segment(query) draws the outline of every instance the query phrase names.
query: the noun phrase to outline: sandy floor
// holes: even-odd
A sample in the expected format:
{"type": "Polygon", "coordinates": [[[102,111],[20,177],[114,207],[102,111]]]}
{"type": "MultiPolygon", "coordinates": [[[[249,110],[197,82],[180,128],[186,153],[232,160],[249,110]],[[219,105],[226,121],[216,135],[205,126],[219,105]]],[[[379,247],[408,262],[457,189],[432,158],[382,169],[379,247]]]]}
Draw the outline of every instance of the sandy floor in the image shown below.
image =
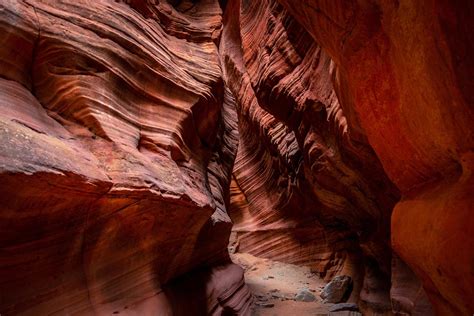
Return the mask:
{"type": "Polygon", "coordinates": [[[242,266],[245,270],[245,278],[247,283],[254,295],[255,301],[253,315],[257,316],[290,315],[328,315],[328,308],[333,304],[324,304],[319,296],[325,282],[316,275],[310,272],[309,268],[269,260],[255,257],[249,254],[236,253],[231,255],[233,261],[242,266]],[[303,288],[315,296],[315,300],[311,302],[297,301],[295,297],[303,288]]]}

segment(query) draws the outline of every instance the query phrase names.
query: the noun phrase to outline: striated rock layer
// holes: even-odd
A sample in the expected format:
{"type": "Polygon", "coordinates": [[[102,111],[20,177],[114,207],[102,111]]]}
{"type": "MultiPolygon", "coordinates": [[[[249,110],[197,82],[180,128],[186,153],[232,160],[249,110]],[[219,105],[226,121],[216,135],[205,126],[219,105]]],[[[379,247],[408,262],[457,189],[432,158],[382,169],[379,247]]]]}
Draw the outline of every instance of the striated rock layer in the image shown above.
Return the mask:
{"type": "Polygon", "coordinates": [[[330,280],[335,274],[349,274],[355,279],[353,299],[371,310],[382,312],[391,310],[389,293],[391,268],[390,229],[390,213],[398,197],[398,191],[385,175],[381,165],[368,143],[362,130],[349,124],[333,85],[334,64],[326,53],[278,2],[269,0],[256,2],[230,1],[227,6],[220,49],[225,68],[224,73],[227,84],[236,96],[239,119],[240,142],[231,185],[231,216],[235,223],[236,248],[240,251],[289,263],[309,265],[314,271],[330,280]]]}
{"type": "Polygon", "coordinates": [[[282,260],[313,265],[314,270],[327,275],[346,273],[355,276],[357,294],[365,311],[428,314],[432,312],[415,274],[419,277],[436,313],[442,315],[470,315],[473,311],[473,239],[468,232],[473,231],[472,202],[472,80],[468,77],[472,70],[473,39],[471,30],[474,13],[472,4],[440,0],[417,4],[410,1],[294,1],[290,0],[242,1],[228,1],[220,50],[224,60],[226,82],[236,97],[241,137],[231,187],[232,217],[235,221],[235,249],[282,260]],[[391,257],[390,241],[398,255],[391,257]],[[401,192],[401,201],[391,210],[398,197],[401,192]]]}
{"type": "Polygon", "coordinates": [[[472,269],[474,257],[474,240],[470,234],[474,227],[472,188],[473,148],[473,83],[471,76],[474,69],[473,55],[474,49],[473,26],[474,8],[471,2],[435,0],[426,2],[400,1],[303,1],[279,0],[331,56],[337,66],[336,82],[344,109],[351,108],[352,117],[359,122],[388,175],[402,193],[401,201],[395,206],[392,217],[392,244],[395,250],[420,278],[437,313],[441,315],[471,315],[474,311],[474,276],[472,269]]]}
{"type": "Polygon", "coordinates": [[[237,148],[237,131],[234,98],[223,85],[216,44],[221,28],[221,9],[217,1],[203,1],[189,8],[161,2],[157,4],[133,1],[129,4],[106,1],[5,1],[0,4],[0,192],[2,198],[0,212],[0,309],[1,315],[92,314],[127,313],[145,315],[188,314],[182,308],[184,300],[201,313],[247,313],[251,297],[243,282],[242,269],[229,263],[226,249],[232,223],[226,213],[230,175],[237,148]],[[187,272],[187,282],[169,281],[187,272]],[[182,288],[194,291],[192,296],[185,298],[182,288]],[[190,272],[201,266],[202,272],[190,272]]]}
{"type": "Polygon", "coordinates": [[[0,2],[0,315],[90,314],[171,315],[249,315],[252,298],[244,282],[242,269],[231,263],[226,250],[232,228],[232,251],[249,252],[257,256],[307,266],[328,280],[337,275],[350,275],[354,284],[350,299],[366,314],[469,315],[473,313],[474,218],[472,214],[473,163],[472,94],[474,6],[464,1],[264,0],[167,0],[85,1],[9,0],[0,2]]]}

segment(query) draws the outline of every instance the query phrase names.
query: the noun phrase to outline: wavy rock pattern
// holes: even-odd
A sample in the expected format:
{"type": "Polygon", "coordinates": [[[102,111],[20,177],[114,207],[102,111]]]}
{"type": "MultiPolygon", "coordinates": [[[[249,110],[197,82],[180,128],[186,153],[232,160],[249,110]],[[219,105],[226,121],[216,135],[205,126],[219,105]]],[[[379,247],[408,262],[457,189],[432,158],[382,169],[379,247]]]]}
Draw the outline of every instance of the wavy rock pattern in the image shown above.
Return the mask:
{"type": "Polygon", "coordinates": [[[472,265],[474,254],[473,239],[466,233],[474,229],[472,189],[473,147],[473,81],[469,79],[474,67],[472,56],[474,39],[472,35],[474,8],[471,3],[436,0],[425,3],[406,1],[371,2],[359,1],[338,1],[328,2],[313,0],[302,1],[279,0],[329,54],[337,66],[336,86],[343,99],[342,108],[351,108],[355,118],[359,121],[387,174],[402,192],[402,201],[395,206],[392,218],[392,244],[395,250],[423,281],[423,285],[437,313],[441,315],[471,315],[474,311],[473,299],[474,295],[472,265]]]}
{"type": "MultiPolygon", "coordinates": [[[[0,94],[1,110],[0,190],[2,197],[0,220],[0,309],[1,315],[80,314],[109,314],[113,312],[146,314],[186,314],[177,303],[181,285],[168,281],[198,267],[228,261],[226,249],[231,223],[226,213],[230,175],[237,148],[237,127],[233,96],[224,88],[215,42],[221,29],[221,9],[216,1],[205,1],[187,8],[162,2],[155,4],[144,2],[118,3],[102,1],[8,1],[1,4],[0,94]]],[[[186,278],[199,281],[199,288],[189,304],[199,304],[202,313],[247,312],[251,296],[243,283],[243,273],[235,266],[228,264],[200,275],[190,272],[186,278]]]]}
{"type": "Polygon", "coordinates": [[[332,83],[334,65],[329,57],[302,27],[275,1],[245,2],[229,1],[220,50],[226,68],[224,72],[228,85],[236,97],[239,120],[240,141],[231,186],[231,216],[235,223],[234,230],[239,251],[292,263],[309,265],[317,272],[329,279],[340,273],[352,275],[356,282],[353,300],[358,299],[360,293],[362,301],[371,309],[384,311],[392,309],[389,297],[391,256],[389,233],[391,209],[398,198],[398,192],[385,175],[379,162],[360,130],[349,125],[332,83]]]}
{"type": "MultiPolygon", "coordinates": [[[[402,1],[375,3],[360,1],[268,1],[230,1],[221,49],[227,68],[227,83],[237,97],[241,137],[232,186],[232,210],[239,249],[282,260],[314,264],[340,251],[340,240],[348,239],[358,244],[364,256],[365,273],[360,296],[363,307],[376,310],[390,310],[391,306],[387,293],[392,273],[392,300],[400,302],[400,312],[431,313],[411,269],[420,277],[437,313],[470,315],[473,309],[468,298],[472,296],[472,239],[464,234],[472,229],[472,201],[468,193],[472,187],[471,171],[472,141],[471,81],[467,79],[473,67],[470,57],[473,51],[471,31],[473,10],[460,3],[433,1],[428,6],[402,1]],[[391,223],[393,247],[410,268],[402,263],[390,266],[389,226],[391,208],[398,198],[397,191],[385,176],[385,172],[402,193],[402,201],[395,208],[391,223]],[[327,238],[334,229],[351,233],[352,237],[327,238]],[[296,237],[300,228],[305,238],[296,237]],[[306,225],[316,228],[305,230],[306,225]]],[[[313,267],[320,272],[343,265],[344,260],[330,260],[326,264],[313,267]]],[[[345,249],[358,249],[352,244],[345,249]]]]}
{"type": "Polygon", "coordinates": [[[252,297],[245,285],[242,270],[230,262],[226,249],[231,231],[234,250],[309,267],[327,279],[340,274],[350,275],[355,283],[350,301],[356,303],[365,314],[468,315],[474,314],[472,261],[474,257],[472,204],[473,166],[472,94],[474,7],[462,1],[262,0],[162,0],[87,1],[9,0],[0,3],[0,276],[0,315],[74,314],[187,315],[191,313],[218,315],[249,314],[252,297]]]}

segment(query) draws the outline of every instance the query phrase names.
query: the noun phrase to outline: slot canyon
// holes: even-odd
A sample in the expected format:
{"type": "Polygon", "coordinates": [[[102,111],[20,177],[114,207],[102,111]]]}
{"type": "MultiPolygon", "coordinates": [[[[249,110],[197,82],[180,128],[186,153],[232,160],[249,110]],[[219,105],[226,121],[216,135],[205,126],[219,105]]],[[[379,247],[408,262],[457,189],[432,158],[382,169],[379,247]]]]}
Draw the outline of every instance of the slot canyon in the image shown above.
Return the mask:
{"type": "Polygon", "coordinates": [[[474,316],[474,69],[474,0],[0,0],[0,315],[334,315],[425,315],[474,316]]]}

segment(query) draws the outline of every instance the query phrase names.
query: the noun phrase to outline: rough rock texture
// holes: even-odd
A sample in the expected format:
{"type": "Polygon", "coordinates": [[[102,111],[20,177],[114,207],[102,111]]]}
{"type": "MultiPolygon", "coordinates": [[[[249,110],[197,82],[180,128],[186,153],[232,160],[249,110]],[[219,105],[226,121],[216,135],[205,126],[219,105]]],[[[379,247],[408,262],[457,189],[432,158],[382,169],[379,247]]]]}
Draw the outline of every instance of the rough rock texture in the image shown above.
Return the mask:
{"type": "Polygon", "coordinates": [[[0,6],[0,193],[0,311],[1,315],[90,314],[132,313],[164,314],[172,310],[177,314],[187,314],[175,302],[182,293],[182,285],[171,283],[163,294],[163,288],[171,279],[197,268],[221,264],[203,275],[187,274],[187,280],[195,286],[193,296],[186,299],[188,306],[199,303],[202,313],[244,312],[249,308],[250,296],[244,285],[241,269],[228,263],[226,248],[232,223],[226,213],[230,175],[237,147],[237,132],[234,99],[223,84],[216,44],[221,26],[221,9],[217,1],[202,1],[192,7],[174,6],[163,1],[155,5],[133,0],[130,4],[107,1],[1,1],[0,6]]]}
{"type": "Polygon", "coordinates": [[[342,276],[337,276],[332,279],[324,288],[320,296],[325,302],[334,303],[339,303],[344,302],[348,298],[350,293],[352,289],[352,281],[349,276],[341,275],[342,276]]]}
{"type": "Polygon", "coordinates": [[[316,300],[316,298],[314,294],[312,293],[307,289],[303,289],[296,293],[294,300],[295,299],[296,301],[307,302],[312,302],[316,300]]]}

